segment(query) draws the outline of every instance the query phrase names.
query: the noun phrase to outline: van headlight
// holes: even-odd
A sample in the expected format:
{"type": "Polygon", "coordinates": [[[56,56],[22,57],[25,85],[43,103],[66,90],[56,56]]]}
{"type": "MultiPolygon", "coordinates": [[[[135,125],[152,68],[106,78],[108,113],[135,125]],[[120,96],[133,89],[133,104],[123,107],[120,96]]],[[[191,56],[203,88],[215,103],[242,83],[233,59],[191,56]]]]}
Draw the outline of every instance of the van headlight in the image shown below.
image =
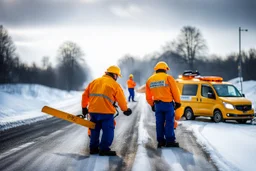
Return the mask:
{"type": "Polygon", "coordinates": [[[228,109],[235,109],[233,105],[229,103],[223,102],[224,106],[228,109]]]}
{"type": "Polygon", "coordinates": [[[252,104],[252,108],[254,111],[255,108],[254,104],[252,104]]]}

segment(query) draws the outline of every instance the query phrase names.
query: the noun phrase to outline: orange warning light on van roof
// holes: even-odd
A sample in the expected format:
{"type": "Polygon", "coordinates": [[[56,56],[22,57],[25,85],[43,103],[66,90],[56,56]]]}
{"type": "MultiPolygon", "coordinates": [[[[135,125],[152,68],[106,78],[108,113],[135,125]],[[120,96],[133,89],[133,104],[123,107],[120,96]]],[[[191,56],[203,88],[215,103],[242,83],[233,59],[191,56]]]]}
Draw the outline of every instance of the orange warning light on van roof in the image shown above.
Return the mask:
{"type": "Polygon", "coordinates": [[[200,76],[202,77],[197,78],[203,81],[217,82],[222,82],[223,80],[223,78],[218,76],[200,76]]]}
{"type": "Polygon", "coordinates": [[[188,70],[190,71],[183,71],[185,72],[181,75],[179,75],[179,78],[183,80],[190,80],[195,79],[195,80],[197,79],[201,81],[217,82],[222,82],[223,80],[223,78],[218,76],[200,76],[200,73],[197,71],[192,71],[188,70]]]}

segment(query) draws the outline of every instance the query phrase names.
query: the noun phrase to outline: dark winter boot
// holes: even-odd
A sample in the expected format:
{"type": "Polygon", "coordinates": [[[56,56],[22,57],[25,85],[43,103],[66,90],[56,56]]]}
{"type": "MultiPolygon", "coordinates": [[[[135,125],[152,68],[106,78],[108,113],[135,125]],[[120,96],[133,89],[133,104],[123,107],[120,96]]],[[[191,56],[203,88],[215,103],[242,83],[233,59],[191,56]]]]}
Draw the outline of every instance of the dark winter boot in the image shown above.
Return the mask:
{"type": "Polygon", "coordinates": [[[173,142],[168,142],[166,143],[166,147],[179,147],[179,143],[175,141],[173,142]]]}
{"type": "Polygon", "coordinates": [[[162,140],[164,141],[158,142],[157,148],[160,148],[165,146],[166,144],[166,140],[162,140]]]}
{"type": "Polygon", "coordinates": [[[99,153],[99,149],[97,148],[92,148],[94,149],[90,149],[90,154],[98,154],[99,153]]]}
{"type": "Polygon", "coordinates": [[[101,156],[116,156],[116,152],[114,151],[100,151],[99,154],[101,156]]]}

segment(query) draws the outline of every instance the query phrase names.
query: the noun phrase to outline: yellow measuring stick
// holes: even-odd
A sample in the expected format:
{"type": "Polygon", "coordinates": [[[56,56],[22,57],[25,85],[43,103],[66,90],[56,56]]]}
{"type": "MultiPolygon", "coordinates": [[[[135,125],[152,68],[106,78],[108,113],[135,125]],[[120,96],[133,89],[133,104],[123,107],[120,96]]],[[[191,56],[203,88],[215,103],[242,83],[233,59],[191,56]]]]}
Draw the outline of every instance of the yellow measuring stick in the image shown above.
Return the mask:
{"type": "Polygon", "coordinates": [[[41,111],[45,113],[61,119],[71,122],[87,127],[91,129],[94,129],[95,127],[95,123],[87,120],[85,120],[79,117],[62,111],[46,106],[45,106],[41,109],[43,110],[41,111]]]}

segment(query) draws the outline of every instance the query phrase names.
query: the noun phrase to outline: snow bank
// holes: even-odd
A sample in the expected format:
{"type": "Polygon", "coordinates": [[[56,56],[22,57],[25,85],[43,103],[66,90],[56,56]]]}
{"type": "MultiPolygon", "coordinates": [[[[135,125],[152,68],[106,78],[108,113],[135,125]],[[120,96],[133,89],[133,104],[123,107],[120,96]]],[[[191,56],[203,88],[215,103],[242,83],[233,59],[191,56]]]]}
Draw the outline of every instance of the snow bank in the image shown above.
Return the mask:
{"type": "Polygon", "coordinates": [[[19,84],[5,84],[0,86],[0,130],[4,130],[18,126],[28,124],[51,117],[51,116],[42,113],[41,110],[44,105],[49,105],[54,106],[57,108],[67,107],[64,101],[66,101],[75,97],[78,99],[73,102],[73,106],[80,105],[81,92],[69,92],[57,89],[39,85],[19,84]]]}
{"type": "Polygon", "coordinates": [[[139,105],[141,106],[140,111],[141,114],[139,123],[138,142],[138,150],[136,154],[134,164],[132,170],[135,171],[142,169],[143,170],[152,170],[150,167],[150,163],[148,157],[145,147],[145,145],[148,141],[149,137],[148,133],[144,125],[144,120],[148,111],[148,106],[146,103],[145,96],[140,95],[139,98],[139,105]]]}
{"type": "MultiPolygon", "coordinates": [[[[245,81],[242,83],[243,89],[243,94],[245,94],[245,97],[252,101],[252,103],[255,109],[256,105],[256,97],[255,99],[256,93],[256,81],[252,80],[248,80],[250,81],[245,81]]],[[[236,86],[239,91],[241,88],[240,82],[239,78],[235,78],[228,81],[229,82],[236,86]]]]}
{"type": "Polygon", "coordinates": [[[4,92],[13,95],[18,95],[26,99],[30,99],[42,101],[47,102],[51,102],[56,101],[62,98],[67,98],[71,97],[77,92],[73,91],[69,92],[62,90],[57,89],[55,88],[51,88],[46,86],[34,84],[4,84],[0,85],[0,92],[4,92]]]}

